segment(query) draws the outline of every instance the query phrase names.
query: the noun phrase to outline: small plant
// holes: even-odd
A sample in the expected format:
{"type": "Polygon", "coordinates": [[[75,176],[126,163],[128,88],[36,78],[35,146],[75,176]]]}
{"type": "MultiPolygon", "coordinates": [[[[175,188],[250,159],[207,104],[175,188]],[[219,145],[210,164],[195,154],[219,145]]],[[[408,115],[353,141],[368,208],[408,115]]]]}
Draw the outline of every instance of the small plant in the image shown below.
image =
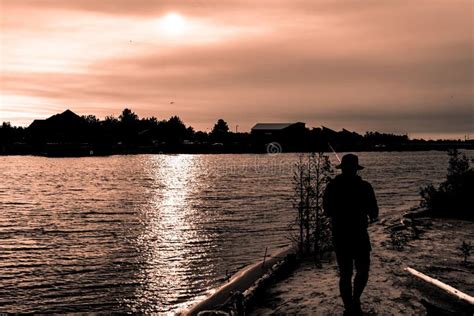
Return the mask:
{"type": "Polygon", "coordinates": [[[401,233],[397,231],[392,231],[390,234],[390,242],[392,249],[400,251],[403,250],[405,245],[407,241],[407,237],[401,233]]]}
{"type": "Polygon", "coordinates": [[[411,221],[407,221],[407,226],[410,230],[410,235],[411,239],[419,239],[420,237],[421,231],[416,224],[417,223],[413,220],[411,221]]]}
{"type": "Polygon", "coordinates": [[[470,258],[472,248],[471,244],[466,242],[467,241],[463,241],[461,245],[458,249],[460,250],[460,253],[463,258],[463,264],[467,264],[468,260],[469,256],[470,258]]]}
{"type": "Polygon", "coordinates": [[[332,167],[328,156],[321,153],[311,155],[312,160],[314,197],[314,204],[312,228],[313,230],[313,248],[316,261],[319,262],[323,253],[331,249],[332,247],[332,239],[330,218],[324,214],[323,207],[323,195],[327,185],[331,180],[330,176],[332,173],[332,167]]]}
{"type": "Polygon", "coordinates": [[[294,177],[294,193],[293,204],[296,211],[295,221],[290,228],[295,233],[291,235],[291,239],[296,242],[300,253],[306,255],[314,254],[316,261],[319,260],[323,252],[327,251],[331,246],[330,219],[324,215],[322,204],[324,191],[332,173],[330,162],[328,157],[322,153],[314,153],[306,155],[301,154],[295,166],[294,177]]]}

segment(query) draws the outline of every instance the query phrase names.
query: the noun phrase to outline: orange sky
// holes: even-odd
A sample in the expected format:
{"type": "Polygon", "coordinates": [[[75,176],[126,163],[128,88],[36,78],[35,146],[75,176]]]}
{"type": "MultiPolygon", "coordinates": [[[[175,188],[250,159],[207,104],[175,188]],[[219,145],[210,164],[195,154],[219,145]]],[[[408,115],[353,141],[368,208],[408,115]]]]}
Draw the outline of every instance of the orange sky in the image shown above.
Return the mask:
{"type": "Polygon", "coordinates": [[[129,107],[141,116],[155,116],[161,119],[177,114],[187,123],[201,130],[209,129],[219,117],[227,120],[232,129],[247,130],[256,122],[304,121],[310,126],[325,125],[336,129],[345,128],[362,132],[367,130],[406,133],[413,137],[462,137],[470,133],[474,138],[473,81],[473,1],[453,0],[438,1],[368,0],[363,1],[311,0],[306,1],[266,0],[159,1],[141,0],[0,0],[1,36],[0,121],[9,121],[16,125],[26,125],[36,118],[44,118],[68,108],[80,114],[118,115],[124,107],[129,107]]]}

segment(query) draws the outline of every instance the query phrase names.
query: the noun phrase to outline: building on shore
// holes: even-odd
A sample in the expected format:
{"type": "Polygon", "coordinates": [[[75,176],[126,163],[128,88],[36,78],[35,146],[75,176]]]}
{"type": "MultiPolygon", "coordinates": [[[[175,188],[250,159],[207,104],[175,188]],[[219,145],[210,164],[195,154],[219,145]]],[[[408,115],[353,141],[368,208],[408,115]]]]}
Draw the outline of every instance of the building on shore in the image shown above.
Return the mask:
{"type": "Polygon", "coordinates": [[[268,151],[268,145],[277,143],[280,151],[285,152],[298,151],[304,149],[304,140],[308,130],[303,122],[296,122],[294,123],[257,123],[251,130],[252,140],[255,150],[260,151],[268,151]]]}
{"type": "Polygon", "coordinates": [[[69,109],[61,113],[54,115],[46,119],[38,119],[33,121],[27,129],[31,137],[34,142],[75,142],[82,141],[86,127],[86,123],[84,119],[70,110],[69,109]]]}

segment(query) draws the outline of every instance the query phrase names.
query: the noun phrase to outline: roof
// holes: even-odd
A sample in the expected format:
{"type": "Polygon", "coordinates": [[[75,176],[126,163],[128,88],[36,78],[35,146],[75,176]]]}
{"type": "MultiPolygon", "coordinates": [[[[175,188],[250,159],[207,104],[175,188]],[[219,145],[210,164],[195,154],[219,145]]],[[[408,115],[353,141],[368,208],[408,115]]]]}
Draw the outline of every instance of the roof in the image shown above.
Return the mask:
{"type": "Polygon", "coordinates": [[[85,120],[70,110],[67,110],[59,114],[56,114],[46,119],[41,120],[35,120],[30,124],[29,128],[49,128],[56,127],[60,126],[70,128],[68,127],[76,126],[83,123],[85,120]]]}
{"type": "Polygon", "coordinates": [[[59,114],[56,114],[46,119],[46,121],[50,122],[67,121],[80,121],[82,120],[80,116],[71,111],[71,110],[68,109],[63,112],[59,114]]]}
{"type": "Polygon", "coordinates": [[[336,134],[338,133],[334,130],[324,126],[322,126],[322,131],[326,133],[332,134],[336,134]]]}
{"type": "Polygon", "coordinates": [[[46,124],[46,120],[42,119],[35,119],[29,126],[29,128],[40,128],[45,126],[46,124]]]}
{"type": "Polygon", "coordinates": [[[252,131],[257,130],[281,130],[286,128],[297,123],[258,123],[251,129],[252,131]]]}

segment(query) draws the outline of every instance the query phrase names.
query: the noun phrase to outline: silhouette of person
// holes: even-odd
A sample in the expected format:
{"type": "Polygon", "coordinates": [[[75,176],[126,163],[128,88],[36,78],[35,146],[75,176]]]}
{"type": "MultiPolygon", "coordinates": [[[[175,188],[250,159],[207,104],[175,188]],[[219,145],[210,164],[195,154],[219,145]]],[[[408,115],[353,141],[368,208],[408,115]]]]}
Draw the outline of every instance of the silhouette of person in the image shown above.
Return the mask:
{"type": "Polygon", "coordinates": [[[340,294],[345,308],[344,315],[362,315],[360,303],[360,298],[368,280],[369,273],[371,245],[367,229],[369,218],[371,223],[378,220],[378,206],[372,186],[356,173],[364,167],[359,165],[358,157],[353,154],[345,154],[337,168],[343,171],[332,180],[327,186],[324,194],[323,205],[325,213],[331,218],[332,224],[333,240],[339,272],[339,282],[340,294]],[[352,283],[353,265],[357,271],[354,280],[354,287],[352,293],[352,283]]]}

